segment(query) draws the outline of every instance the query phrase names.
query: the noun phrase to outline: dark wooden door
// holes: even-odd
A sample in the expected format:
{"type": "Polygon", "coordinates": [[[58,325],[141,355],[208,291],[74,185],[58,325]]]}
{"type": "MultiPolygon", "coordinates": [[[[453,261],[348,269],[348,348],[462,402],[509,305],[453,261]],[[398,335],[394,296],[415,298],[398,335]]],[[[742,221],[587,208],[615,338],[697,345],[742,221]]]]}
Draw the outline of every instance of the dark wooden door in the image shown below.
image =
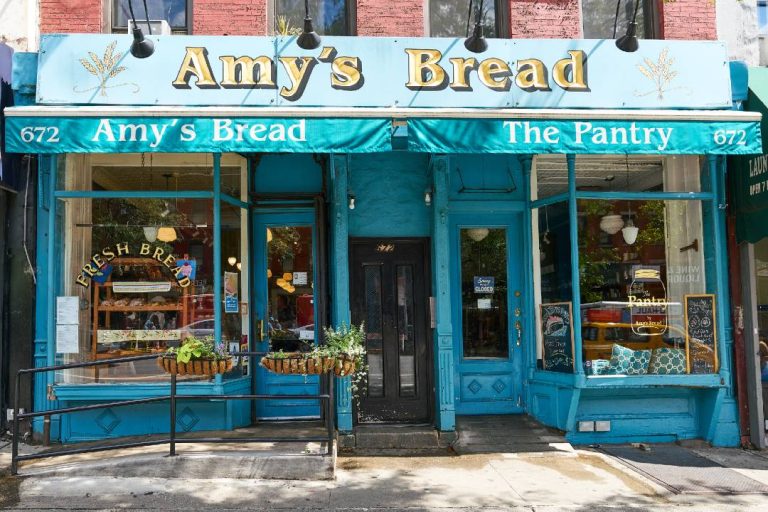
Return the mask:
{"type": "Polygon", "coordinates": [[[350,244],[351,258],[351,294],[352,318],[355,323],[365,322],[368,365],[367,385],[362,386],[360,402],[357,411],[358,422],[365,423],[387,422],[421,422],[429,420],[431,396],[428,309],[427,299],[430,280],[426,239],[353,239],[350,244]]]}

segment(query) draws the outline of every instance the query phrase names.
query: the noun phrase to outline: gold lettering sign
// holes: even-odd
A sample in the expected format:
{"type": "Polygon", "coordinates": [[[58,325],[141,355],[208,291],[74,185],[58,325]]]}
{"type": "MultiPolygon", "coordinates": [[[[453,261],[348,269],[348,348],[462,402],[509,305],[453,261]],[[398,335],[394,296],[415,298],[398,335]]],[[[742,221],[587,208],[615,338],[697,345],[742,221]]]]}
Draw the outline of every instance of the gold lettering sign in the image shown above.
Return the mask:
{"type": "Polygon", "coordinates": [[[190,279],[181,273],[181,268],[175,265],[177,259],[174,255],[166,253],[164,248],[147,243],[142,243],[136,247],[131,247],[128,242],[120,242],[104,248],[99,252],[93,254],[91,258],[74,278],[75,282],[85,288],[89,287],[91,280],[96,277],[101,278],[108,264],[118,256],[133,256],[153,259],[159,262],[169,270],[182,288],[188,287],[191,283],[190,279]]]}
{"type": "MultiPolygon", "coordinates": [[[[313,74],[327,73],[330,87],[337,90],[355,91],[364,86],[363,62],[359,57],[349,55],[339,56],[335,47],[325,46],[317,57],[311,56],[226,55],[219,57],[219,77],[208,58],[206,47],[187,47],[172,85],[180,90],[195,87],[202,89],[230,88],[253,89],[279,89],[280,96],[292,102],[302,98],[313,74]],[[283,84],[278,84],[278,66],[285,72],[280,75],[283,84]]],[[[473,91],[473,85],[497,92],[508,92],[514,85],[524,92],[551,91],[550,77],[555,86],[569,92],[585,92],[590,90],[587,81],[587,54],[581,50],[568,50],[568,56],[551,63],[551,73],[544,62],[535,58],[522,58],[515,61],[492,56],[480,60],[475,57],[453,57],[444,62],[441,51],[430,48],[409,48],[405,50],[408,80],[404,84],[407,89],[422,91],[440,91],[449,87],[455,91],[473,91]]]]}

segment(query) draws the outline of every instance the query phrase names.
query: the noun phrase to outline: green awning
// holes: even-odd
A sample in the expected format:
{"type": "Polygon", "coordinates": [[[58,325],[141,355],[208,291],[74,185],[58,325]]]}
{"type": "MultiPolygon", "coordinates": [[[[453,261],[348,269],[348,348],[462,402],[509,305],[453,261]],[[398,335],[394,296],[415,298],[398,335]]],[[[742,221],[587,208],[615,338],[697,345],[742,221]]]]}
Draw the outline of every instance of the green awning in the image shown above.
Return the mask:
{"type": "MultiPolygon", "coordinates": [[[[732,158],[731,179],[732,199],[734,203],[736,216],[736,233],[738,241],[754,243],[768,235],[768,147],[763,140],[762,154],[758,156],[738,156],[732,158]]],[[[761,121],[761,131],[768,129],[768,68],[749,68],[749,90],[748,99],[745,105],[745,110],[761,113],[763,117],[761,121]]]]}

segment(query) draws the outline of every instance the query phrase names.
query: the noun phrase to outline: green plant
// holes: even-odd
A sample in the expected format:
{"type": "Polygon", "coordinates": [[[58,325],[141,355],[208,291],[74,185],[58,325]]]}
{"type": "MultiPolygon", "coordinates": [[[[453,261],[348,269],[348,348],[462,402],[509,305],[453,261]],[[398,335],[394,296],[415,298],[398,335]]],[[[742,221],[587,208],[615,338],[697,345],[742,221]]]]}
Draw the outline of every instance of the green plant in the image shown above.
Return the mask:
{"type": "Polygon", "coordinates": [[[293,27],[288,19],[285,15],[278,15],[276,18],[276,30],[278,34],[282,36],[298,35],[303,31],[298,27],[293,27]]]}
{"type": "Polygon", "coordinates": [[[366,362],[366,356],[365,344],[366,336],[363,322],[358,326],[343,323],[336,329],[329,327],[323,328],[325,344],[315,349],[317,355],[328,357],[348,357],[354,359],[356,369],[354,373],[350,375],[352,394],[359,408],[360,392],[367,380],[368,368],[366,362]]]}
{"type": "Polygon", "coordinates": [[[218,361],[225,360],[230,358],[229,354],[223,345],[216,345],[212,336],[208,336],[200,338],[194,336],[190,336],[185,339],[180,347],[171,347],[166,352],[167,355],[175,355],[178,363],[187,363],[192,360],[211,360],[218,361]]]}

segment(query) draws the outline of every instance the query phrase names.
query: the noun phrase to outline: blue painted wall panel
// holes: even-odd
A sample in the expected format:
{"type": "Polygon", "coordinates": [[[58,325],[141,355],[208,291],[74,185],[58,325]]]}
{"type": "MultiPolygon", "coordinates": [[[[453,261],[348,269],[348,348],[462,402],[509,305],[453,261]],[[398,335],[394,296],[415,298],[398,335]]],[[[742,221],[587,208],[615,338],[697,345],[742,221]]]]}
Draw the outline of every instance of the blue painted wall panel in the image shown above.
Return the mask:
{"type": "Polygon", "coordinates": [[[292,193],[296,192],[311,193],[318,193],[322,190],[323,178],[322,168],[311,154],[264,154],[260,158],[253,177],[256,190],[261,193],[292,193]]]}
{"type": "Polygon", "coordinates": [[[349,179],[349,194],[354,194],[356,201],[356,209],[349,211],[349,236],[354,237],[425,237],[430,236],[432,208],[425,205],[424,195],[430,184],[428,155],[422,155],[391,152],[377,155],[350,155],[351,163],[349,179]]]}
{"type": "Polygon", "coordinates": [[[524,199],[524,193],[522,170],[518,156],[485,154],[475,154],[471,155],[450,155],[450,189],[449,196],[450,200],[490,200],[519,201],[524,199]]]}

